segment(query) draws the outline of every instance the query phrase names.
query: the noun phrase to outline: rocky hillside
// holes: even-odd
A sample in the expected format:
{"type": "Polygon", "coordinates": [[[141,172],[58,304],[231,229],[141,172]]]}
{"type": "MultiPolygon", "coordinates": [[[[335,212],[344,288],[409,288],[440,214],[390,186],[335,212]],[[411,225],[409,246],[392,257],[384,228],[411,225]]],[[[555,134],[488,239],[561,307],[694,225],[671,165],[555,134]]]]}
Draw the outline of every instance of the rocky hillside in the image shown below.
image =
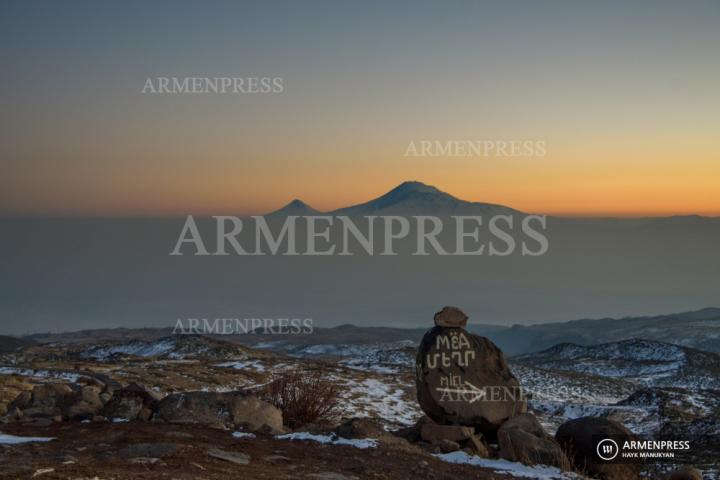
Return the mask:
{"type": "Polygon", "coordinates": [[[720,388],[720,354],[705,352],[690,348],[663,342],[635,339],[587,346],[568,343],[560,344],[541,352],[514,357],[515,362],[524,365],[551,370],[580,373],[620,379],[647,386],[664,386],[709,389],[720,388]]]}
{"type": "Polygon", "coordinates": [[[33,344],[32,340],[15,337],[10,336],[0,335],[0,354],[9,353],[14,352],[29,346],[33,344]]]}

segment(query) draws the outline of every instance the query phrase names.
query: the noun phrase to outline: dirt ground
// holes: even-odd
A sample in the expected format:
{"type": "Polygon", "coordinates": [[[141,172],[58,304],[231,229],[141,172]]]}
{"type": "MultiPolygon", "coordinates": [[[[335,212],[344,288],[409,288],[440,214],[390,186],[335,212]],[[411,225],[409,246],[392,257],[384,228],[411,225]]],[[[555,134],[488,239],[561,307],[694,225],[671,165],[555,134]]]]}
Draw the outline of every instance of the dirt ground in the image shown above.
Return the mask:
{"type": "Polygon", "coordinates": [[[236,439],[227,431],[188,425],[172,425],[156,423],[130,423],[124,424],[67,422],[41,426],[14,424],[2,425],[2,433],[23,436],[56,437],[52,442],[14,445],[0,445],[0,479],[89,479],[98,480],[121,479],[296,479],[335,480],[358,479],[505,479],[510,477],[477,467],[451,464],[439,460],[428,454],[385,445],[368,449],[360,449],[350,446],[326,445],[309,441],[278,440],[268,435],[259,435],[253,439],[236,439]],[[211,457],[207,451],[212,449],[249,455],[249,462],[245,465],[211,457]]]}

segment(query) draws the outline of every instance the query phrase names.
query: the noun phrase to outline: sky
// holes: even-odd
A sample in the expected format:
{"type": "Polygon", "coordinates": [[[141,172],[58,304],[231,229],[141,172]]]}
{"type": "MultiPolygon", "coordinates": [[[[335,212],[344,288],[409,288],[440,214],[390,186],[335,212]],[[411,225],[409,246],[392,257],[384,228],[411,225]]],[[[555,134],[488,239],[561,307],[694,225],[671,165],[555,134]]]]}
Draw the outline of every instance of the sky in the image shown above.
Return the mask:
{"type": "Polygon", "coordinates": [[[564,215],[720,215],[720,61],[720,3],[708,1],[575,2],[386,1],[126,2],[87,1],[51,2],[0,0],[0,215],[158,215],[266,213],[298,197],[319,210],[329,210],[375,198],[405,180],[420,180],[463,199],[503,204],[525,211],[564,215]],[[282,77],[284,90],[275,94],[142,94],[148,77],[282,77]],[[527,140],[546,142],[545,156],[406,156],[409,143],[422,141],[527,140]]]}

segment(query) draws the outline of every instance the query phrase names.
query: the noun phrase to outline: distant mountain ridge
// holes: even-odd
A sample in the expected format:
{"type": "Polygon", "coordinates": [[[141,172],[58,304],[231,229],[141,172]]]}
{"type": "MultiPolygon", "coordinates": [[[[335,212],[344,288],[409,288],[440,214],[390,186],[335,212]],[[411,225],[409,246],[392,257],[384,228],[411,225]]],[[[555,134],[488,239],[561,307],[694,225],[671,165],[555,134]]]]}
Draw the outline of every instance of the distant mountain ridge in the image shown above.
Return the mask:
{"type": "Polygon", "coordinates": [[[532,325],[516,325],[494,333],[491,337],[509,355],[540,351],[562,343],[573,343],[581,345],[600,344],[632,339],[643,339],[669,343],[711,352],[720,352],[720,308],[710,307],[693,311],[653,316],[616,318],[582,319],[565,322],[548,323],[532,325]]]}
{"type": "MultiPolygon", "coordinates": [[[[506,326],[469,323],[467,328],[472,332],[490,338],[509,356],[538,352],[564,344],[573,344],[579,347],[636,339],[667,343],[709,352],[720,352],[720,308],[712,307],[694,311],[655,316],[619,318],[585,319],[543,324],[506,326]]],[[[407,340],[418,341],[429,327],[406,328],[392,327],[364,327],[346,324],[334,327],[316,327],[312,334],[279,338],[274,335],[252,334],[225,336],[221,338],[251,346],[263,343],[279,342],[289,346],[337,344],[367,344],[407,340]]],[[[33,334],[22,338],[39,343],[47,343],[57,341],[69,342],[116,341],[131,339],[155,340],[172,334],[172,327],[133,329],[128,328],[85,330],[62,333],[33,334]]]]}
{"type": "Polygon", "coordinates": [[[513,361],[524,365],[551,370],[567,371],[621,379],[648,386],[665,386],[689,388],[716,389],[720,386],[720,355],[664,342],[636,339],[585,346],[569,343],[560,344],[543,351],[514,357],[513,361]]]}
{"type": "Polygon", "coordinates": [[[416,181],[405,181],[388,192],[377,198],[367,202],[322,213],[309,206],[300,200],[294,200],[280,209],[269,213],[268,216],[306,215],[336,215],[351,216],[381,215],[476,215],[522,213],[507,206],[477,202],[471,202],[459,199],[433,186],[416,181]]]}

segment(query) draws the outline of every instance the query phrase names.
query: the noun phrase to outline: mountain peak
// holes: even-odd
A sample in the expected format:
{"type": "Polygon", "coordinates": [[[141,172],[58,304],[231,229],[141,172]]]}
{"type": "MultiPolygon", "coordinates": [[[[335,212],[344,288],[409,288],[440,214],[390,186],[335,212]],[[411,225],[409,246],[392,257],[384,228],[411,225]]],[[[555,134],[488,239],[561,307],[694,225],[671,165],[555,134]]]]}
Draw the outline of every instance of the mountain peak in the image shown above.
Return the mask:
{"type": "Polygon", "coordinates": [[[310,208],[306,203],[301,200],[296,198],[297,199],[294,199],[285,206],[288,207],[295,207],[306,208],[310,208]]]}
{"type": "Polygon", "coordinates": [[[284,215],[288,216],[292,215],[296,216],[313,215],[320,213],[301,200],[296,198],[291,201],[283,207],[273,212],[268,215],[284,215]]]}
{"type": "Polygon", "coordinates": [[[436,192],[440,193],[440,190],[433,186],[425,184],[421,182],[412,180],[413,181],[405,181],[390,191],[389,193],[396,192],[436,192]]]}
{"type": "Polygon", "coordinates": [[[433,186],[414,180],[402,183],[380,197],[365,203],[339,209],[331,213],[337,215],[475,215],[513,212],[514,210],[498,205],[475,202],[470,202],[459,199],[433,186]]]}

